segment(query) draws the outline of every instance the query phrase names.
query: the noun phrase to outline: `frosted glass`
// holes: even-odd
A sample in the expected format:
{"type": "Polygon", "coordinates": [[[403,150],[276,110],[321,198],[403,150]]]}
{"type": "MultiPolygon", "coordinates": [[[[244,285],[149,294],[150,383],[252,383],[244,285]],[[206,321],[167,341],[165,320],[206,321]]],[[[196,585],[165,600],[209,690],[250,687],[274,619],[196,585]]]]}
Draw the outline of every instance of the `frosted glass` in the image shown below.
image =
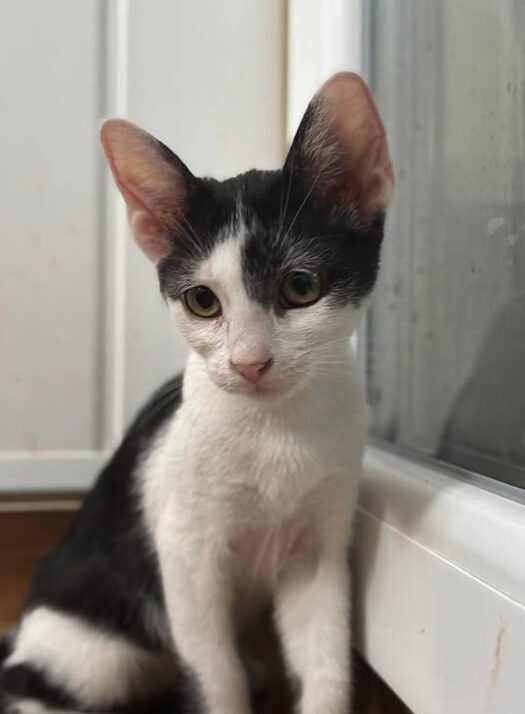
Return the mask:
{"type": "Polygon", "coordinates": [[[371,20],[371,82],[387,126],[397,174],[396,195],[388,218],[379,287],[367,329],[369,397],[373,408],[373,434],[379,438],[525,488],[525,2],[514,0],[398,0],[375,0],[371,20]]]}

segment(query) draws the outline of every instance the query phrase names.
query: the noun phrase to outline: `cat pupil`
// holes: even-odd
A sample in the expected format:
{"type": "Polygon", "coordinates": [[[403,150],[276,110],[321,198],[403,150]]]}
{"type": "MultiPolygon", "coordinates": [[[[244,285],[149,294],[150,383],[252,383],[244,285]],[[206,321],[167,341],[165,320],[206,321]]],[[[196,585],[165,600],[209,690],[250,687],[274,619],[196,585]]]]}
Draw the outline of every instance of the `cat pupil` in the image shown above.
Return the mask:
{"type": "Polygon", "coordinates": [[[294,289],[299,295],[304,296],[308,295],[312,288],[312,281],[309,275],[297,275],[293,278],[292,283],[294,289]]]}
{"type": "Polygon", "coordinates": [[[196,297],[197,301],[202,308],[206,310],[211,308],[214,303],[214,297],[213,293],[206,288],[200,288],[197,293],[196,297]]]}

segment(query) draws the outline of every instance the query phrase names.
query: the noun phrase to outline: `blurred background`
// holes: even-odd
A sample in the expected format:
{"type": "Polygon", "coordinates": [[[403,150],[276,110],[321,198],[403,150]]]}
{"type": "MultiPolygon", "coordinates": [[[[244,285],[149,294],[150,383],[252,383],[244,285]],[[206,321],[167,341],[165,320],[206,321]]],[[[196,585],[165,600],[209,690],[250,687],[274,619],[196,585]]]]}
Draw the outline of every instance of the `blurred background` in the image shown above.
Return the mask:
{"type": "Polygon", "coordinates": [[[195,0],[93,0],[71,1],[0,0],[0,166],[3,189],[0,193],[0,492],[79,490],[88,486],[144,397],[184,364],[185,352],[169,321],[158,291],[155,272],[129,238],[122,202],[108,174],[98,142],[98,125],[104,116],[126,116],[166,142],[198,174],[225,177],[253,168],[279,167],[310,96],[329,75],[342,68],[360,71],[369,80],[385,120],[397,175],[396,195],[389,213],[378,292],[360,339],[376,438],[425,456],[433,456],[511,484],[525,485],[525,395],[524,364],[525,183],[524,140],[525,4],[523,0],[442,2],[317,0],[195,0]]]}
{"type": "Polygon", "coordinates": [[[155,271],[129,238],[121,200],[108,174],[98,141],[98,125],[105,116],[126,116],[163,140],[198,174],[225,177],[255,167],[278,167],[285,151],[286,7],[284,0],[212,2],[144,1],[58,0],[50,2],[0,2],[0,113],[4,138],[0,143],[0,162],[2,169],[0,266],[0,304],[2,312],[0,447],[0,489],[73,489],[85,487],[147,393],[184,364],[184,349],[171,326],[158,289],[155,271]]]}
{"type": "Polygon", "coordinates": [[[34,0],[0,0],[0,108],[4,139],[0,143],[3,191],[0,196],[0,292],[1,330],[0,491],[57,491],[87,487],[146,395],[184,365],[185,350],[171,326],[158,289],[155,271],[130,239],[122,201],[109,175],[98,141],[98,126],[105,116],[125,116],[161,139],[184,160],[195,174],[225,178],[252,168],[277,168],[282,164],[289,141],[314,90],[336,69],[361,67],[361,17],[351,2],[333,3],[319,27],[319,4],[314,1],[242,0],[184,2],[180,0],[97,0],[38,2],[34,0]]]}

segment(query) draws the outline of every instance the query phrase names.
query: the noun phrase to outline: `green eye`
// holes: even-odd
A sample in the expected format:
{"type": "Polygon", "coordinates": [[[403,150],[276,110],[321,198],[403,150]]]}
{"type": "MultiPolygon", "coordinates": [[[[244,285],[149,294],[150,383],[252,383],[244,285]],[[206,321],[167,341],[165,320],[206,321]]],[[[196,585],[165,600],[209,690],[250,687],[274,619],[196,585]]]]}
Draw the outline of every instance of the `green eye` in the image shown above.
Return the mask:
{"type": "Polygon", "coordinates": [[[221,306],[219,300],[211,290],[204,286],[196,286],[186,291],[183,296],[185,304],[192,313],[203,318],[212,318],[218,316],[221,312],[221,306]]]}
{"type": "Polygon", "coordinates": [[[281,295],[284,301],[285,307],[304,307],[315,303],[322,296],[322,280],[319,274],[306,271],[293,271],[286,275],[281,285],[281,295]]]}

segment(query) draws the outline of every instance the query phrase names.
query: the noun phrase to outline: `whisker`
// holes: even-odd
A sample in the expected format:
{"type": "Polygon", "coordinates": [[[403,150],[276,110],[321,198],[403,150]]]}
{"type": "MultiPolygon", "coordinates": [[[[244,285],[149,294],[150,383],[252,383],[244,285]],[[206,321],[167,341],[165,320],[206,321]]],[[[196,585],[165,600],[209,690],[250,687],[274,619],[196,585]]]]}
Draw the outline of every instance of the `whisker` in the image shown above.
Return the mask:
{"type": "Polygon", "coordinates": [[[283,236],[282,240],[285,241],[289,234],[298,217],[303,209],[307,201],[311,195],[316,184],[318,180],[315,180],[306,194],[297,211],[289,225],[284,236],[283,236]]]}
{"type": "Polygon", "coordinates": [[[327,234],[323,235],[313,236],[308,236],[308,240],[321,240],[331,238],[343,238],[342,234],[327,234]]]}
{"type": "Polygon", "coordinates": [[[306,350],[296,353],[297,356],[303,356],[311,353],[325,348],[332,345],[341,343],[345,342],[349,342],[350,338],[346,336],[342,338],[337,338],[322,344],[314,346],[306,350]]]}
{"type": "Polygon", "coordinates": [[[342,370],[328,369],[317,369],[315,366],[310,372],[310,374],[315,375],[335,376],[340,377],[344,377],[349,378],[350,374],[351,374],[350,370],[346,369],[342,370]]]}
{"type": "MultiPolygon", "coordinates": [[[[289,170],[289,178],[286,199],[284,207],[284,211],[281,210],[280,214],[279,225],[276,236],[276,240],[280,240],[284,226],[285,221],[288,210],[290,197],[291,197],[291,190],[293,179],[293,172],[295,155],[292,152],[290,165],[289,170]]],[[[281,209],[283,207],[281,202],[281,209]]],[[[281,197],[284,195],[281,193],[281,197]]]]}
{"type": "Polygon", "coordinates": [[[203,241],[202,240],[195,230],[187,217],[182,213],[181,218],[184,222],[188,230],[183,227],[180,221],[177,221],[177,225],[187,239],[191,241],[196,248],[201,249],[203,245],[203,241]]]}
{"type": "Polygon", "coordinates": [[[316,361],[314,365],[315,366],[346,366],[350,367],[350,362],[346,360],[341,360],[337,361],[316,361]]]}

